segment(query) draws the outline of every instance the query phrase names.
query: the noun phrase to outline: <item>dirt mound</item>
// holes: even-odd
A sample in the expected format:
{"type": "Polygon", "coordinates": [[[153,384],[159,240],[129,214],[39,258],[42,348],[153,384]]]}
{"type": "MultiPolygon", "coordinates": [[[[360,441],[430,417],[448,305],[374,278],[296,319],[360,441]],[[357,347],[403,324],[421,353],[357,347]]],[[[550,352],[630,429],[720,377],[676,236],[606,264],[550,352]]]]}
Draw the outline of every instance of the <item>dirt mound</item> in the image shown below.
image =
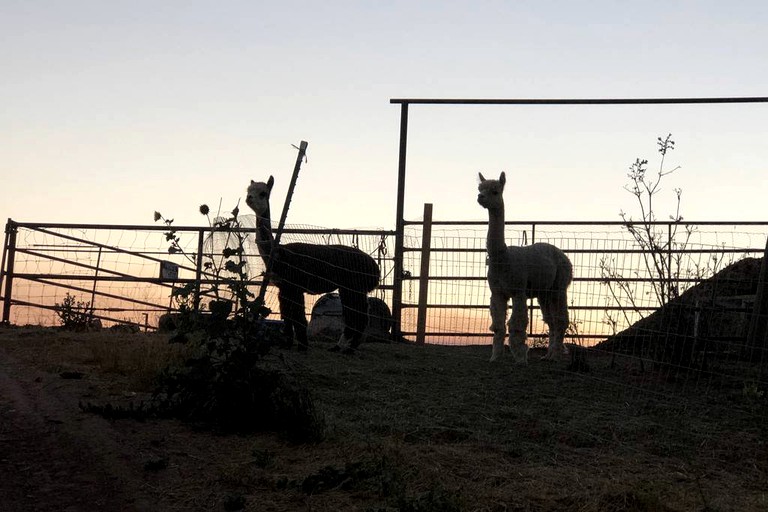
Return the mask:
{"type": "Polygon", "coordinates": [[[595,347],[599,349],[650,357],[655,360],[677,363],[691,363],[695,353],[704,350],[732,351],[742,345],[748,328],[753,299],[757,289],[762,258],[746,258],[728,266],[713,276],[692,287],[666,305],[622,331],[608,338],[595,347]]]}

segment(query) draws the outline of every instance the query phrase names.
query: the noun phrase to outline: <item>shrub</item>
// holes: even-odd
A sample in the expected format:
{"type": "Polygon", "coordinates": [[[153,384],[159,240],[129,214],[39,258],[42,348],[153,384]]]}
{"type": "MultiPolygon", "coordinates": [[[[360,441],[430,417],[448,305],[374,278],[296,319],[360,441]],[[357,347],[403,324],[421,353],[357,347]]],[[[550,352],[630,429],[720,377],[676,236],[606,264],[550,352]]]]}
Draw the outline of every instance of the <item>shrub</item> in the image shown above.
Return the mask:
{"type": "MultiPolygon", "coordinates": [[[[240,433],[267,430],[283,433],[289,440],[299,443],[321,441],[325,428],[323,417],[317,411],[308,389],[289,370],[283,361],[269,354],[270,346],[277,343],[280,335],[265,319],[271,311],[265,306],[262,296],[255,299],[246,286],[249,281],[243,245],[245,238],[239,230],[238,211],[235,207],[231,217],[211,223],[215,231],[231,234],[237,246],[228,245],[222,249],[220,261],[212,255],[206,255],[205,271],[216,276],[218,281],[202,294],[199,283],[192,282],[173,290],[172,295],[178,310],[166,317],[167,328],[172,331],[169,342],[186,344],[190,355],[184,363],[167,366],[160,372],[151,403],[137,408],[141,416],[175,417],[223,432],[240,433]],[[196,309],[200,294],[213,295],[205,312],[196,309]],[[219,279],[230,291],[229,297],[220,294],[219,279]]],[[[170,229],[165,234],[170,254],[181,253],[192,262],[201,256],[185,254],[176,232],[171,227],[173,220],[166,220],[159,212],[155,212],[155,221],[162,220],[170,229]]],[[[85,409],[99,413],[107,412],[114,417],[132,413],[125,408],[87,404],[85,409]]],[[[204,204],[199,212],[207,216],[210,210],[204,204]]]]}
{"type": "Polygon", "coordinates": [[[89,302],[78,301],[74,295],[67,294],[61,303],[55,303],[55,311],[59,318],[62,326],[65,330],[81,331],[85,331],[89,326],[93,320],[93,311],[89,302]]]}
{"type": "Polygon", "coordinates": [[[193,355],[183,365],[166,368],[160,375],[155,400],[162,409],[183,420],[204,424],[223,432],[243,433],[260,430],[269,430],[284,433],[289,440],[299,443],[320,441],[324,436],[324,420],[317,411],[308,389],[291,374],[280,360],[269,355],[269,349],[278,333],[271,330],[263,322],[246,320],[237,317],[233,320],[217,318],[213,314],[203,332],[187,336],[184,342],[192,344],[193,355]]]}

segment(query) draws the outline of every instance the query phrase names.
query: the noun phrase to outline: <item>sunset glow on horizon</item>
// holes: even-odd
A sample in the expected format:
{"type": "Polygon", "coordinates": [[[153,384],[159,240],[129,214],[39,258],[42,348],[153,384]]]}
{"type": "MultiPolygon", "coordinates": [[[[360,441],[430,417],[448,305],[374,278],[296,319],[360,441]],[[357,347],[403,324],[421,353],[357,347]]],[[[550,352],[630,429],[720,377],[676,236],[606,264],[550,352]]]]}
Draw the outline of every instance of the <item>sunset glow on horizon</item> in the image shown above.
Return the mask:
{"type": "MultiPolygon", "coordinates": [[[[231,209],[242,200],[248,181],[275,175],[275,197],[285,198],[297,144],[304,139],[310,144],[290,211],[289,223],[342,228],[395,228],[399,111],[390,98],[615,98],[765,96],[768,70],[761,56],[768,43],[764,33],[768,11],[760,2],[742,2],[737,10],[717,2],[674,4],[655,2],[633,5],[599,2],[586,8],[568,2],[392,3],[386,5],[334,2],[322,6],[291,1],[276,4],[234,2],[224,7],[176,2],[116,4],[80,1],[72,3],[13,3],[5,7],[0,22],[7,51],[0,58],[5,72],[2,86],[0,217],[23,221],[151,225],[153,210],[164,210],[181,225],[200,225],[197,207],[203,203],[231,209]]],[[[623,190],[628,166],[638,157],[656,163],[656,137],[672,133],[677,144],[668,164],[680,166],[658,198],[663,216],[671,207],[671,189],[683,188],[683,214],[690,220],[759,220],[767,217],[759,185],[766,170],[766,105],[669,105],[661,106],[414,106],[410,111],[405,216],[418,219],[424,202],[435,204],[435,219],[482,220],[485,215],[474,202],[477,171],[508,174],[508,216],[523,220],[617,220],[633,199],[623,190]]]]}

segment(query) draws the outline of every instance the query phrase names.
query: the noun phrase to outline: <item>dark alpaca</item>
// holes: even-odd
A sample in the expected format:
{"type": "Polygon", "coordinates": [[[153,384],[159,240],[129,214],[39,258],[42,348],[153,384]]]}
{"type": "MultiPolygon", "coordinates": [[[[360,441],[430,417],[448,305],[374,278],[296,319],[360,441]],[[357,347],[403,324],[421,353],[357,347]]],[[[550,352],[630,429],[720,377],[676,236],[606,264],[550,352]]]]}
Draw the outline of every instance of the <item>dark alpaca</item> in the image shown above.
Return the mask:
{"type": "Polygon", "coordinates": [[[257,215],[256,241],[259,252],[271,274],[269,277],[279,290],[278,296],[281,315],[285,326],[285,333],[289,340],[296,339],[300,350],[306,350],[308,346],[304,293],[321,294],[338,290],[342,306],[342,314],[345,327],[339,342],[332,350],[354,351],[360,344],[368,322],[367,305],[367,294],[378,286],[381,271],[375,260],[357,248],[341,245],[321,245],[305,243],[291,243],[275,246],[272,232],[269,202],[274,180],[271,175],[267,183],[251,181],[247,191],[246,203],[257,215]]]}

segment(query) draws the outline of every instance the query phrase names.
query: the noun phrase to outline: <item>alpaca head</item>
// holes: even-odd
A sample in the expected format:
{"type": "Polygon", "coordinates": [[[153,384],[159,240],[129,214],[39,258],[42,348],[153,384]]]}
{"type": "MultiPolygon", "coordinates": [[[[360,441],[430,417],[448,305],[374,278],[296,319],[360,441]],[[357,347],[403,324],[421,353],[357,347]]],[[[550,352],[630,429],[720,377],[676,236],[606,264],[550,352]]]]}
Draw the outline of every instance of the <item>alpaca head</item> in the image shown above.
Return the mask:
{"type": "Polygon", "coordinates": [[[262,182],[256,182],[252,180],[247,190],[246,203],[259,217],[263,216],[269,212],[269,202],[271,191],[274,183],[274,179],[271,175],[266,183],[262,182]]]}
{"type": "Polygon", "coordinates": [[[480,205],[487,209],[497,209],[503,207],[503,191],[506,180],[505,173],[502,171],[498,180],[489,179],[485,179],[482,173],[478,173],[480,182],[478,188],[478,196],[477,200],[480,205]]]}

